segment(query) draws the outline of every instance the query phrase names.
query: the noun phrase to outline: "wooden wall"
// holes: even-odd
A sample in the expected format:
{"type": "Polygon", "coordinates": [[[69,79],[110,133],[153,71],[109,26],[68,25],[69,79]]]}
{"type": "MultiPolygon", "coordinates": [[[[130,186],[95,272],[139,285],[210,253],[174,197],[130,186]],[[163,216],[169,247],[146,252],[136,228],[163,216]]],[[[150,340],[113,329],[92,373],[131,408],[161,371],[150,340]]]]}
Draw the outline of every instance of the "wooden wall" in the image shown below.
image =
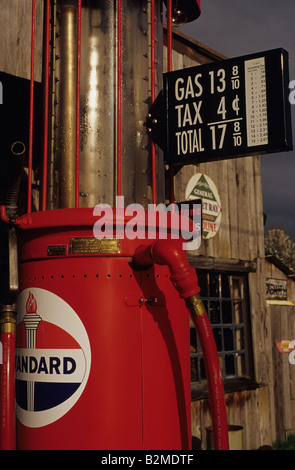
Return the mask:
{"type": "Polygon", "coordinates": [[[266,272],[267,278],[278,279],[282,279],[287,281],[288,300],[284,301],[279,301],[275,300],[267,301],[267,307],[271,320],[271,334],[273,367],[274,396],[275,404],[275,413],[276,439],[285,439],[290,432],[295,433],[295,365],[289,363],[289,353],[280,353],[277,348],[276,343],[286,338],[291,341],[295,339],[295,282],[279,269],[272,262],[266,262],[266,272]]]}
{"type": "MultiPolygon", "coordinates": [[[[0,34],[1,38],[0,45],[0,71],[7,73],[23,78],[30,79],[31,47],[31,0],[1,0],[0,13],[0,34]]],[[[35,80],[40,82],[42,75],[42,54],[43,22],[43,10],[44,0],[36,0],[36,17],[39,21],[36,21],[35,52],[35,80]]]]}
{"type": "MultiPolygon", "coordinates": [[[[221,199],[222,215],[220,229],[214,238],[202,241],[201,248],[197,251],[188,253],[189,260],[194,267],[212,270],[248,272],[248,278],[254,373],[255,386],[229,391],[226,395],[226,402],[229,424],[239,425],[243,426],[243,449],[256,449],[263,445],[271,445],[275,438],[274,395],[271,350],[272,342],[270,316],[266,308],[265,287],[265,264],[263,212],[260,157],[244,157],[237,159],[233,159],[185,166],[175,176],[175,201],[185,201],[185,188],[192,175],[196,173],[204,173],[210,177],[216,185],[221,199]]],[[[173,69],[179,69],[208,62],[214,60],[220,60],[225,57],[195,41],[188,42],[186,37],[174,34],[173,69]]],[[[206,449],[206,427],[211,426],[209,403],[207,398],[192,401],[191,407],[192,417],[192,432],[195,445],[206,449]]]]}

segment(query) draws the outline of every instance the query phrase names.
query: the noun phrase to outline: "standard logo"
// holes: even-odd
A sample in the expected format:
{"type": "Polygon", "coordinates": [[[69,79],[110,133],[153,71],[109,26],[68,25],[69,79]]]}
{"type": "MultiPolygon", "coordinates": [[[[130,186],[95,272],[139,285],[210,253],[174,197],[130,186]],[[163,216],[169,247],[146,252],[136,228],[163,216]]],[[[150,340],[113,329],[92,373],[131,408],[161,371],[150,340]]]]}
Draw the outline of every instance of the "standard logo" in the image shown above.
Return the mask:
{"type": "Polygon", "coordinates": [[[16,412],[18,419],[27,427],[38,427],[45,426],[59,419],[73,407],[82,394],[87,382],[90,370],[91,354],[88,336],[84,326],[77,314],[64,300],[49,291],[38,288],[30,288],[22,291],[19,296],[18,303],[18,313],[16,359],[16,412]]]}

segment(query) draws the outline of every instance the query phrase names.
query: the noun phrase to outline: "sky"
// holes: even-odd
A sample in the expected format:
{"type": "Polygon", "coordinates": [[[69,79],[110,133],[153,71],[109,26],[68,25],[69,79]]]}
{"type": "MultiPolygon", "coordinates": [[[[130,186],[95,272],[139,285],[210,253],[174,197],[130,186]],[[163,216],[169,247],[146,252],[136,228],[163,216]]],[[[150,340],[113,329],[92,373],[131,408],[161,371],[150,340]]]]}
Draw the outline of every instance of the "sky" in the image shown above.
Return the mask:
{"type": "MultiPolygon", "coordinates": [[[[295,80],[295,0],[201,0],[202,13],[198,19],[179,28],[180,31],[230,58],[282,47],[289,53],[289,60],[290,80],[295,80]]],[[[295,151],[293,151],[268,154],[261,156],[264,213],[267,214],[266,229],[272,226],[283,227],[295,242],[295,151]]],[[[291,105],[292,121],[293,145],[295,148],[295,105],[291,105]]]]}

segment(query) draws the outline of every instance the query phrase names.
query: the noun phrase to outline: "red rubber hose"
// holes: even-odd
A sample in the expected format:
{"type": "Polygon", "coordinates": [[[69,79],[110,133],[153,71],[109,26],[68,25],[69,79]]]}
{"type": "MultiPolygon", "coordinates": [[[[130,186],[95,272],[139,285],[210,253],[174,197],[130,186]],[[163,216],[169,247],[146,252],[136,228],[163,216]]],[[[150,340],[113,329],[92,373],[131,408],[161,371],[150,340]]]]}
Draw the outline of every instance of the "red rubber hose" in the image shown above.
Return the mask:
{"type": "Polygon", "coordinates": [[[15,333],[1,333],[0,337],[2,352],[2,363],[0,366],[0,439],[0,450],[15,450],[15,374],[14,370],[15,364],[15,333]]]}
{"type": "Polygon", "coordinates": [[[134,265],[148,266],[154,263],[168,266],[170,270],[172,282],[182,298],[186,299],[186,304],[188,308],[199,338],[203,354],[209,393],[212,422],[214,446],[215,450],[228,450],[229,446],[228,439],[228,430],[225,401],[223,384],[216,344],[208,317],[201,300],[198,295],[200,291],[197,275],[194,268],[190,266],[185,253],[182,249],[182,241],[179,239],[166,239],[164,240],[156,240],[151,245],[145,246],[140,246],[136,249],[133,259],[134,265]]]}
{"type": "Polygon", "coordinates": [[[196,329],[199,339],[203,355],[208,386],[213,431],[214,450],[228,450],[229,446],[228,439],[228,430],[224,392],[223,382],[220,367],[215,341],[207,313],[197,316],[191,315],[192,320],[196,329]]]}

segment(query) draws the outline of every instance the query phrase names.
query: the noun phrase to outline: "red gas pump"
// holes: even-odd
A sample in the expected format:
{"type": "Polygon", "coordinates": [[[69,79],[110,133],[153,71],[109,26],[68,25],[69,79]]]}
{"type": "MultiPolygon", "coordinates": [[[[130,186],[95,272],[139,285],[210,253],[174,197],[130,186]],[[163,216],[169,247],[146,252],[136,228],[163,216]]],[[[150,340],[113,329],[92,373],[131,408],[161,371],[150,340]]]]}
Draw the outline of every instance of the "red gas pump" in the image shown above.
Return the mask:
{"type": "MultiPolygon", "coordinates": [[[[34,70],[36,6],[32,0],[31,95],[27,171],[27,210],[22,214],[10,213],[8,204],[1,207],[2,226],[14,227],[18,242],[18,296],[16,320],[12,313],[8,318],[16,331],[16,348],[7,349],[1,375],[1,448],[8,448],[4,437],[8,432],[14,437],[5,418],[7,410],[13,424],[12,391],[8,384],[15,380],[16,449],[191,449],[190,412],[189,311],[200,337],[207,373],[216,450],[228,448],[227,427],[223,388],[216,348],[210,325],[199,296],[199,288],[195,270],[190,267],[182,248],[181,217],[172,212],[162,222],[148,206],[164,199],[164,174],[162,157],[146,134],[143,119],[161,86],[159,67],[161,53],[156,36],[161,30],[162,1],[102,2],[96,6],[89,0],[46,0],[44,12],[45,35],[43,156],[39,161],[34,152],[34,70]],[[135,206],[125,210],[123,195],[127,206],[135,202],[143,208],[139,218],[134,219],[135,206]],[[97,236],[95,229],[98,221],[106,236],[97,236]],[[151,83],[145,85],[150,71],[151,83]],[[41,173],[41,184],[36,183],[41,173]]],[[[200,2],[173,2],[167,3],[168,20],[176,9],[185,11],[189,22],[200,14],[200,2]]],[[[168,70],[171,66],[171,20],[168,26],[168,70]]]]}

